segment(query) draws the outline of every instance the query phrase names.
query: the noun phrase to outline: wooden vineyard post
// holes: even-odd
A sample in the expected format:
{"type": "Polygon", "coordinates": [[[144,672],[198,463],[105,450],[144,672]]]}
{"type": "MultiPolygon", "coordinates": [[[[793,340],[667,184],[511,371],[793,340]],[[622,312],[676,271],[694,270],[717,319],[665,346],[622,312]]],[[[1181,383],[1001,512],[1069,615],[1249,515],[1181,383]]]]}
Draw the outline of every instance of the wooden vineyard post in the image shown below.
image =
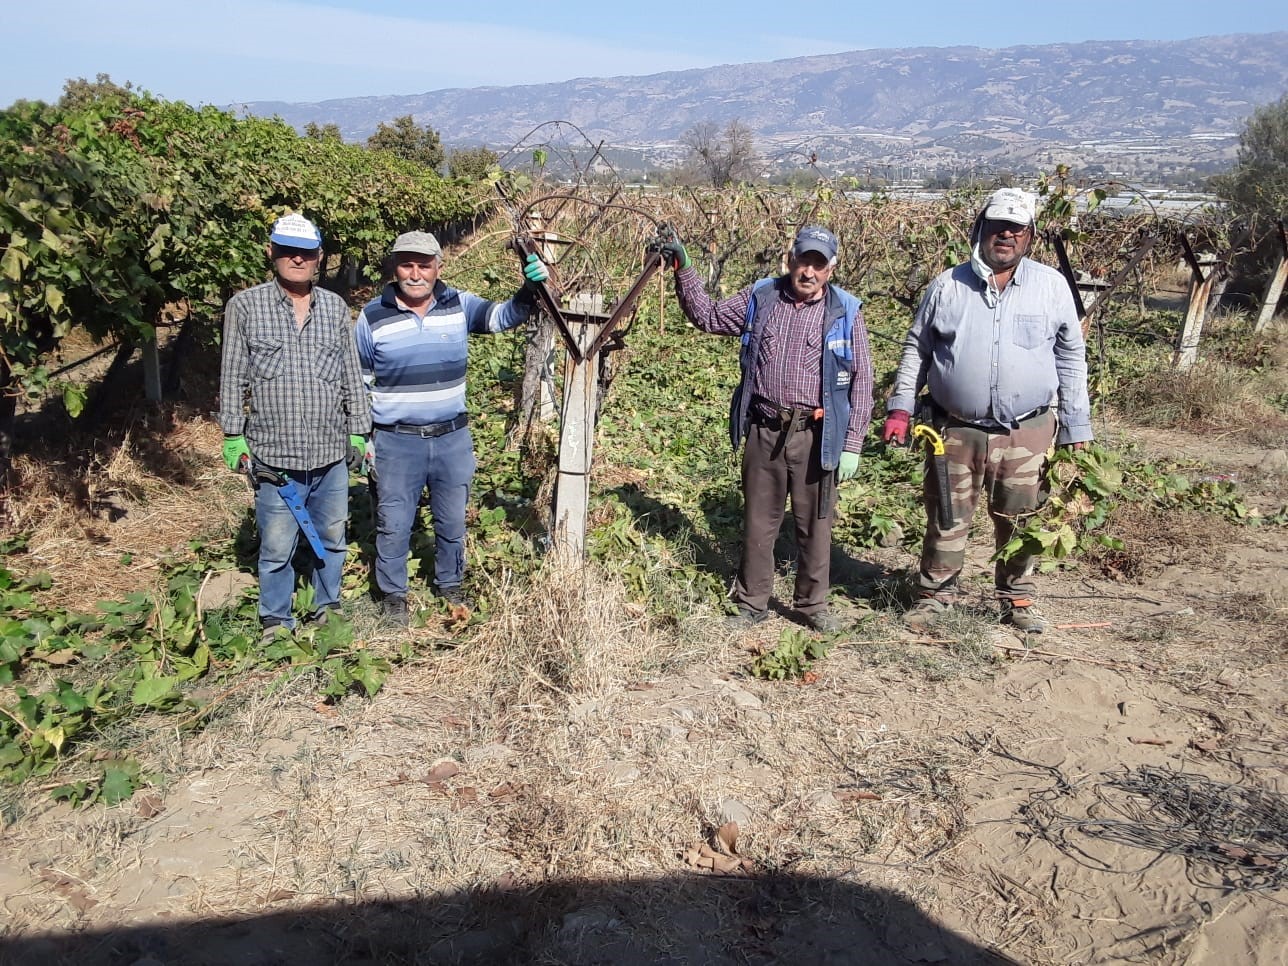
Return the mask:
{"type": "Polygon", "coordinates": [[[1282,219],[1278,226],[1280,252],[1277,266],[1268,284],[1254,328],[1254,333],[1260,333],[1269,328],[1288,279],[1288,231],[1282,219]]]}
{"type": "Polygon", "coordinates": [[[159,403],[162,399],[162,388],[161,369],[157,339],[155,335],[149,339],[144,339],[141,343],[141,350],[143,366],[145,398],[150,402],[159,403]]]}
{"type": "Polygon", "coordinates": [[[598,396],[599,353],[588,352],[603,325],[591,322],[576,324],[574,334],[582,358],[576,359],[570,353],[566,361],[557,477],[555,486],[553,540],[556,549],[574,559],[580,559],[584,553],[598,396]]]}
{"type": "MultiPolygon", "coordinates": [[[[631,315],[645,285],[662,264],[660,254],[650,254],[639,277],[606,317],[603,313],[603,296],[597,293],[581,293],[574,297],[566,310],[560,307],[560,293],[548,280],[533,285],[539,307],[550,317],[562,338],[566,351],[560,442],[551,531],[553,549],[575,560],[584,556],[595,428],[597,418],[601,353],[614,347],[608,344],[617,326],[631,315]]],[[[537,241],[529,234],[519,234],[511,245],[521,260],[537,250],[537,241]]]]}
{"type": "Polygon", "coordinates": [[[1201,258],[1195,255],[1186,234],[1181,233],[1180,238],[1186,260],[1190,267],[1192,276],[1189,288],[1188,304],[1184,323],[1174,352],[1173,367],[1180,371],[1188,371],[1197,360],[1198,350],[1212,288],[1218,274],[1216,256],[1205,253],[1201,258]]]}

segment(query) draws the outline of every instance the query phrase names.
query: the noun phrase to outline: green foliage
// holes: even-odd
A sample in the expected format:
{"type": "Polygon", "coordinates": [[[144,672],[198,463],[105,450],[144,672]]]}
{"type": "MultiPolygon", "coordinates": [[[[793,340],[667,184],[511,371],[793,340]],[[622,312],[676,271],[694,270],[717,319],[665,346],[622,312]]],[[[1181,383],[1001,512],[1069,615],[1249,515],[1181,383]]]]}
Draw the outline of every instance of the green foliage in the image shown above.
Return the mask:
{"type": "MultiPolygon", "coordinates": [[[[465,185],[445,182],[416,162],[346,144],[322,131],[317,138],[301,137],[279,120],[241,119],[212,107],[196,108],[121,88],[101,76],[98,83],[75,82],[57,106],[22,101],[0,113],[0,351],[9,371],[0,371],[36,396],[48,385],[42,360],[74,326],[98,340],[110,338],[138,344],[155,337],[155,325],[165,304],[184,302],[217,325],[219,307],[233,291],[268,277],[264,245],[271,220],[287,210],[301,210],[319,224],[329,253],[377,267],[392,235],[410,224],[443,224],[465,219],[477,209],[465,185]]],[[[69,413],[84,402],[64,392],[69,413]]]]}
{"type": "Polygon", "coordinates": [[[434,171],[438,170],[444,162],[444,152],[439,135],[436,131],[427,125],[422,127],[416,123],[412,115],[408,114],[396,118],[390,123],[381,122],[374,133],[367,138],[366,146],[373,151],[386,152],[434,171]]]}
{"type": "Polygon", "coordinates": [[[1233,481],[1213,477],[1194,479],[1177,464],[1132,460],[1120,453],[1092,445],[1080,450],[1058,449],[1048,464],[1045,482],[1051,493],[1045,505],[1027,518],[1012,540],[998,551],[997,558],[1008,559],[1018,554],[1030,554],[1039,559],[1040,568],[1047,570],[1094,547],[1124,550],[1124,541],[1112,534],[1113,510],[1119,502],[1145,503],[1161,511],[1184,509],[1213,514],[1238,524],[1280,523],[1278,519],[1265,520],[1242,500],[1233,481]]]}
{"type": "Polygon", "coordinates": [[[831,638],[815,636],[802,629],[789,629],[782,632],[774,649],[756,657],[750,668],[754,676],[771,680],[782,680],[803,678],[815,661],[825,657],[835,642],[831,638]]]}
{"type": "MultiPolygon", "coordinates": [[[[389,659],[356,644],[351,626],[340,619],[261,642],[254,598],[245,597],[229,610],[200,614],[196,600],[207,564],[200,562],[172,569],[163,595],[133,593],[121,601],[102,601],[92,615],[36,605],[35,590],[50,588],[49,577],[39,575],[20,580],[0,566],[0,686],[12,686],[0,694],[0,779],[15,783],[51,774],[84,759],[76,751],[120,721],[141,714],[183,714],[186,724],[200,720],[206,711],[191,694],[197,681],[216,683],[258,667],[290,666],[292,673],[316,674],[320,694],[335,700],[355,690],[370,696],[378,692],[392,667],[389,659]]],[[[95,777],[75,780],[54,789],[54,797],[77,804],[114,803],[128,797],[144,780],[133,762],[109,762],[100,764],[95,777]]],[[[300,608],[310,607],[307,592],[300,594],[300,608]]]]}
{"type": "Polygon", "coordinates": [[[1246,121],[1240,136],[1240,147],[1234,168],[1227,174],[1213,178],[1213,187],[1238,213],[1261,220],[1265,224],[1272,224],[1281,218],[1288,217],[1288,93],[1275,102],[1259,107],[1246,121]]]}
{"type": "Polygon", "coordinates": [[[447,157],[449,177],[472,181],[483,181],[495,173],[499,174],[499,156],[485,146],[473,148],[453,150],[447,157]]]}

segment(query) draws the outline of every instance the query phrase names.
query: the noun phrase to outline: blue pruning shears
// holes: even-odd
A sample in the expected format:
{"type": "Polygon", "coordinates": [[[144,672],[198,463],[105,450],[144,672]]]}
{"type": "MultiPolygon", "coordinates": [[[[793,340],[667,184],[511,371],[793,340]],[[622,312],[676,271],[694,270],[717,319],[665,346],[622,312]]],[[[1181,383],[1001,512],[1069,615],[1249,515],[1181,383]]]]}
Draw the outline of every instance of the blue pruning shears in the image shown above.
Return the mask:
{"type": "Polygon", "coordinates": [[[289,477],[270,468],[254,462],[244,454],[239,461],[239,471],[245,473],[253,485],[258,482],[266,483],[275,487],[295,520],[313,552],[319,560],[325,560],[326,552],[319,535],[308,511],[303,498],[293,481],[289,477]]]}

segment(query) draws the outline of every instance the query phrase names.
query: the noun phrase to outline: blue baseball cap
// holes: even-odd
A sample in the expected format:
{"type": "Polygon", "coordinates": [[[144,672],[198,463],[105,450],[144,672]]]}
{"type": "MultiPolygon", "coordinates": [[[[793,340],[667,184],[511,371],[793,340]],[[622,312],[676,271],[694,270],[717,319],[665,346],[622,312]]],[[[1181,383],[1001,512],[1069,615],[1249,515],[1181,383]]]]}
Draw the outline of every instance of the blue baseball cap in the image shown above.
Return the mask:
{"type": "Polygon", "coordinates": [[[791,252],[793,257],[798,257],[809,250],[822,254],[830,262],[837,257],[838,245],[836,238],[832,232],[820,226],[806,226],[800,230],[796,236],[791,252]]]}
{"type": "Polygon", "coordinates": [[[270,241],[278,245],[308,250],[319,249],[323,243],[319,230],[313,222],[298,213],[291,213],[277,219],[273,225],[270,236],[270,241]]]}

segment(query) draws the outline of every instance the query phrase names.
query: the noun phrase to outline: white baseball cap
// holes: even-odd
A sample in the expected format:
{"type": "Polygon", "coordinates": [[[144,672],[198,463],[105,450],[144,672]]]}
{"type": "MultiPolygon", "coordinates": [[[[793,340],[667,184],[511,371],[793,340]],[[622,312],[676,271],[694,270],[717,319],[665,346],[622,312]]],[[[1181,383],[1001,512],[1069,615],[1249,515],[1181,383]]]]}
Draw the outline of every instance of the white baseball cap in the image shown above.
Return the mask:
{"type": "Polygon", "coordinates": [[[983,215],[985,219],[1032,226],[1036,225],[1036,197],[1028,192],[1014,188],[1000,188],[989,196],[983,215]]]}
{"type": "Polygon", "coordinates": [[[313,222],[298,213],[291,213],[279,218],[274,222],[270,236],[270,241],[278,245],[308,250],[319,249],[323,243],[319,230],[313,222]]]}

